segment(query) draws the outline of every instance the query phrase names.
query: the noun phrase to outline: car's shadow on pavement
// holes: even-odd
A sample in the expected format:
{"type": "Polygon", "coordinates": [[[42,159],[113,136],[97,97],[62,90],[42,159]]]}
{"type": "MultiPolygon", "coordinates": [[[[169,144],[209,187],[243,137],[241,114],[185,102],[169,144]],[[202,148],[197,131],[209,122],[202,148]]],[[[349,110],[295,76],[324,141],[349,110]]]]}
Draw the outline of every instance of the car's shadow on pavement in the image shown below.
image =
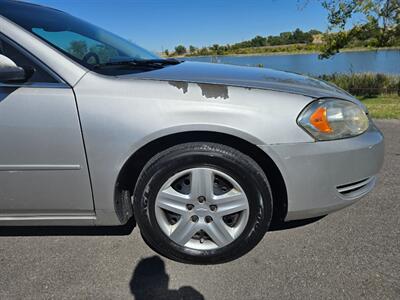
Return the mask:
{"type": "MultiPolygon", "coordinates": [[[[0,227],[0,237],[22,236],[119,236],[130,235],[136,226],[134,219],[131,219],[128,223],[122,226],[34,226],[10,226],[0,227]]],[[[271,224],[269,231],[277,231],[301,227],[318,221],[324,217],[319,217],[310,219],[271,224]]]]}
{"type": "Polygon", "coordinates": [[[136,300],[143,300],[152,299],[157,300],[161,299],[166,300],[184,299],[197,300],[203,300],[204,298],[202,294],[190,286],[184,286],[176,290],[172,290],[168,288],[169,282],[169,275],[166,273],[164,260],[157,256],[154,256],[140,260],[136,266],[130,282],[130,289],[132,294],[136,300]]]}
{"type": "Polygon", "coordinates": [[[10,226],[0,227],[0,236],[122,236],[131,234],[136,225],[133,217],[128,223],[122,226],[20,226],[10,226]]]}
{"type": "Polygon", "coordinates": [[[318,217],[312,218],[307,219],[299,220],[284,222],[276,222],[271,224],[269,230],[270,231],[278,231],[296,228],[298,227],[302,227],[316,222],[324,218],[326,216],[322,216],[318,217]]]}

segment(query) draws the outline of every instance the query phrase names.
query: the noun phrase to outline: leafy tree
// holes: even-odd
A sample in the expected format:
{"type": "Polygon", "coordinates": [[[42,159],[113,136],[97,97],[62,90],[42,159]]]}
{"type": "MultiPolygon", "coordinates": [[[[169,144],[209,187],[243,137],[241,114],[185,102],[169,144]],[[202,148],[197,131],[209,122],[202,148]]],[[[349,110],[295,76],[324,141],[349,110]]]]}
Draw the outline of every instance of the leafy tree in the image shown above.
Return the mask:
{"type": "Polygon", "coordinates": [[[321,34],[321,32],[317,30],[311,30],[307,32],[304,32],[298,28],[295,31],[291,32],[283,32],[278,36],[268,36],[266,40],[266,44],[268,45],[275,46],[279,45],[300,44],[309,44],[313,42],[313,36],[319,34],[321,34]]]}
{"type": "Polygon", "coordinates": [[[67,50],[70,54],[80,59],[82,59],[88,51],[88,47],[85,41],[72,41],[69,46],[67,50]]]}
{"type": "Polygon", "coordinates": [[[280,40],[281,45],[286,44],[290,44],[292,43],[291,40],[292,33],[290,32],[282,32],[282,34],[281,32],[279,36],[281,40],[281,42],[280,40]]]}
{"type": "Polygon", "coordinates": [[[282,40],[280,36],[268,36],[267,40],[267,44],[272,45],[270,46],[282,45],[282,40]]]}
{"type": "Polygon", "coordinates": [[[316,35],[321,34],[321,32],[317,30],[311,29],[313,30],[311,30],[307,33],[312,36],[316,35]]]}
{"type": "Polygon", "coordinates": [[[257,35],[257,36],[250,40],[251,46],[254,47],[259,47],[266,46],[267,44],[267,38],[257,35]]]}
{"type": "Polygon", "coordinates": [[[218,44],[215,44],[210,48],[213,54],[219,55],[223,55],[226,49],[226,47],[224,46],[222,46],[218,44]]]}
{"type": "Polygon", "coordinates": [[[199,55],[205,56],[210,54],[210,51],[207,49],[209,48],[203,47],[199,50],[198,54],[199,52],[199,55]]]}
{"type": "Polygon", "coordinates": [[[169,50],[167,49],[165,49],[164,54],[167,56],[169,56],[169,50]]]}
{"type": "Polygon", "coordinates": [[[187,52],[186,47],[183,46],[183,45],[179,45],[175,47],[175,53],[179,55],[182,55],[186,53],[187,52]]]}
{"type": "Polygon", "coordinates": [[[210,48],[213,49],[211,50],[218,51],[219,47],[220,47],[219,44],[212,44],[214,45],[210,48]]]}
{"type": "Polygon", "coordinates": [[[195,46],[191,45],[189,47],[189,52],[192,54],[196,52],[198,50],[195,46]]]}
{"type": "Polygon", "coordinates": [[[313,39],[313,34],[309,32],[304,32],[297,28],[292,34],[290,38],[289,37],[289,41],[291,41],[291,43],[308,43],[306,44],[312,43],[313,39]]]}
{"type": "Polygon", "coordinates": [[[105,45],[97,44],[97,45],[90,47],[90,49],[89,51],[94,53],[98,55],[100,63],[105,63],[109,62],[112,58],[118,56],[118,54],[117,50],[107,45],[105,45]]]}
{"type": "Polygon", "coordinates": [[[328,21],[329,23],[328,32],[325,36],[325,40],[326,44],[320,57],[326,58],[338,53],[340,49],[345,47],[356,40],[365,39],[366,35],[370,37],[378,47],[390,46],[400,41],[400,0],[321,0],[322,6],[328,10],[328,21]],[[359,24],[349,31],[345,31],[345,27],[354,14],[360,14],[364,16],[364,22],[359,24]]]}

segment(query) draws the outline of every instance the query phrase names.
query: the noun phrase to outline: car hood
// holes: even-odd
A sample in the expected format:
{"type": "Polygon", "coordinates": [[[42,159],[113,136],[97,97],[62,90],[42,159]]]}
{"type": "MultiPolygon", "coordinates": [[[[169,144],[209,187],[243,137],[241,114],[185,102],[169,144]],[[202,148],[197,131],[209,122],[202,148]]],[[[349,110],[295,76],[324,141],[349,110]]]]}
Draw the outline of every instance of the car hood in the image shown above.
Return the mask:
{"type": "Polygon", "coordinates": [[[175,81],[197,83],[214,84],[271,90],[297,94],[318,98],[323,97],[332,97],[348,99],[354,102],[354,98],[351,95],[337,87],[326,82],[309,77],[292,73],[263,68],[237,66],[220,64],[193,62],[186,61],[176,65],[168,66],[164,68],[152,71],[126,75],[120,76],[125,78],[130,77],[141,79],[168,81],[175,81]]]}

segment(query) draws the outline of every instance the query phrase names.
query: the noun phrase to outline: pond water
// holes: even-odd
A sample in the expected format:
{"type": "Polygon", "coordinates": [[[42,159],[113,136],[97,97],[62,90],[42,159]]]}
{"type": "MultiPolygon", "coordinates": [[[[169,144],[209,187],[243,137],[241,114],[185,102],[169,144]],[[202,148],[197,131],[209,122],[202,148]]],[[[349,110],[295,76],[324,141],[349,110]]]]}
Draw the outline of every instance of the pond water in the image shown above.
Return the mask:
{"type": "Polygon", "coordinates": [[[377,51],[345,52],[338,54],[329,59],[319,60],[317,54],[272,55],[236,56],[193,57],[188,57],[184,60],[207,62],[213,62],[230,64],[248,66],[256,66],[260,64],[267,68],[313,75],[317,75],[337,73],[368,72],[372,72],[400,74],[400,50],[381,50],[377,51]]]}

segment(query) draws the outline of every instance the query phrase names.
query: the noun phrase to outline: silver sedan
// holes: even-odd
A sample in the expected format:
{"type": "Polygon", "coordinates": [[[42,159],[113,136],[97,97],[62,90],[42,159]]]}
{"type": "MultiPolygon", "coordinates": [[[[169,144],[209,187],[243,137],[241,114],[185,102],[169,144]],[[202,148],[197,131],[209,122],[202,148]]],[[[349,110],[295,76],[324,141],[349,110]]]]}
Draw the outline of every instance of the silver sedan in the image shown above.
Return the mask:
{"type": "Polygon", "coordinates": [[[372,190],[383,161],[383,136],[370,119],[364,105],[347,93],[332,85],[308,77],[265,69],[178,61],[174,59],[163,59],[113,34],[58,10],[17,1],[0,0],[0,225],[68,225],[119,226],[134,218],[149,246],[162,255],[181,262],[204,264],[219,263],[236,259],[251,250],[263,237],[272,223],[322,216],[350,205],[372,190]]]}

